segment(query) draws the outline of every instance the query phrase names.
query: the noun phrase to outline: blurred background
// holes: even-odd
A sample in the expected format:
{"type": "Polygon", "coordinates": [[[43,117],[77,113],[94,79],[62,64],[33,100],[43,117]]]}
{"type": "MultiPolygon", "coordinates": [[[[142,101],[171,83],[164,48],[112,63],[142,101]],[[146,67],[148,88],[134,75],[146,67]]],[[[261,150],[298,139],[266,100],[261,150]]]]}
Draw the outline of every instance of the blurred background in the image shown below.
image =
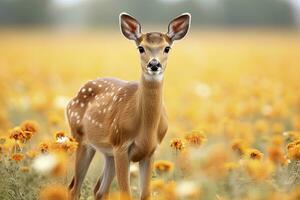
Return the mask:
{"type": "MultiPolygon", "coordinates": [[[[25,154],[32,150],[43,156],[46,146],[56,142],[54,135],[57,131],[63,131],[67,135],[71,135],[64,116],[65,106],[86,81],[100,77],[116,77],[128,80],[137,80],[140,76],[140,65],[139,54],[134,43],[125,39],[120,32],[118,19],[120,12],[127,12],[134,16],[141,22],[143,31],[157,31],[166,32],[169,21],[181,13],[190,12],[192,16],[192,24],[189,34],[181,41],[175,42],[169,56],[164,85],[164,98],[169,120],[169,130],[156,156],[161,161],[156,164],[153,180],[157,185],[156,197],[161,196],[163,200],[168,199],[159,194],[169,195],[170,191],[181,199],[230,200],[286,199],[295,200],[300,198],[299,156],[300,148],[300,75],[300,0],[89,0],[0,0],[0,159],[3,148],[10,149],[7,159],[16,152],[15,144],[22,146],[20,153],[25,154]],[[37,134],[24,144],[9,137],[12,135],[11,128],[18,128],[24,120],[32,120],[38,124],[37,134]]],[[[13,181],[14,185],[5,178],[0,180],[0,199],[12,199],[1,195],[9,195],[8,190],[20,188],[19,194],[33,195],[26,199],[36,199],[41,183],[63,183],[64,191],[70,180],[73,167],[73,155],[65,166],[66,171],[60,179],[50,175],[29,183],[31,177],[39,177],[32,173],[31,158],[26,157],[13,168],[22,181],[13,181]],[[27,167],[31,174],[20,172],[20,167],[27,167]],[[32,189],[23,186],[31,185],[32,189]]],[[[91,191],[96,179],[100,174],[101,160],[98,156],[90,169],[81,199],[92,199],[91,191]]],[[[137,166],[133,170],[132,187],[134,196],[138,196],[137,166]]],[[[3,177],[15,174],[8,170],[3,177]]],[[[0,160],[0,176],[4,168],[0,160]]],[[[118,187],[114,181],[113,192],[118,187]]],[[[12,160],[19,160],[18,156],[12,160]]]]}
{"type": "Polygon", "coordinates": [[[125,11],[139,17],[140,20],[145,23],[156,24],[167,22],[170,17],[177,15],[182,12],[190,12],[193,16],[193,26],[220,27],[265,27],[288,28],[296,28],[300,22],[300,18],[299,14],[300,6],[299,0],[253,0],[249,1],[229,0],[156,0],[152,1],[138,0],[126,0],[122,1],[114,0],[46,0],[42,1],[36,0],[29,0],[25,1],[19,0],[0,0],[0,26],[33,26],[66,27],[74,26],[79,27],[91,27],[116,26],[119,13],[125,11]]]}

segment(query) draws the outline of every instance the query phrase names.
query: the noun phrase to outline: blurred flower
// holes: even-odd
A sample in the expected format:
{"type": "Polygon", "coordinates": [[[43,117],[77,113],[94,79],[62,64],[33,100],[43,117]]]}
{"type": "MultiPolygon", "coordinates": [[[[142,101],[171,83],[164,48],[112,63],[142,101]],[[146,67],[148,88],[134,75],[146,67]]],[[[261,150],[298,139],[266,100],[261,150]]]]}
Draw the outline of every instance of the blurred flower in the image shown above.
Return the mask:
{"type": "Polygon", "coordinates": [[[300,140],[295,140],[297,141],[292,142],[287,145],[288,157],[289,159],[296,160],[300,160],[300,140]]]}
{"type": "Polygon", "coordinates": [[[165,160],[157,160],[159,161],[155,161],[154,165],[154,169],[159,173],[167,173],[172,171],[174,166],[173,163],[165,160]]]}
{"type": "Polygon", "coordinates": [[[181,181],[183,182],[179,182],[176,187],[176,193],[180,198],[185,199],[199,199],[200,197],[200,189],[196,184],[195,182],[189,181],[181,181]]]}
{"type": "Polygon", "coordinates": [[[259,150],[255,149],[247,149],[246,152],[246,156],[251,159],[257,160],[261,160],[263,157],[263,152],[262,154],[259,150]]]}
{"type": "Polygon", "coordinates": [[[185,148],[185,144],[184,143],[181,139],[177,138],[173,139],[172,138],[170,145],[170,147],[177,151],[177,150],[180,151],[184,149],[185,148]]]}
{"type": "Polygon", "coordinates": [[[40,200],[67,200],[68,198],[68,191],[66,187],[61,185],[56,185],[54,186],[50,186],[43,188],[42,189],[40,193],[40,200]]]}
{"type": "Polygon", "coordinates": [[[157,180],[152,180],[151,183],[151,189],[155,191],[158,190],[162,190],[165,184],[165,182],[161,179],[155,179],[157,180]]]}
{"type": "Polygon", "coordinates": [[[49,150],[49,144],[44,142],[42,143],[40,143],[39,148],[42,153],[47,153],[49,150]]]}
{"type": "Polygon", "coordinates": [[[245,141],[245,140],[240,139],[236,139],[232,142],[231,146],[232,150],[236,151],[239,155],[244,155],[244,153],[245,153],[248,146],[246,142],[245,141]]]}
{"type": "Polygon", "coordinates": [[[22,159],[23,161],[24,155],[20,153],[16,153],[12,155],[11,158],[13,160],[17,162],[20,162],[22,159]]]}
{"type": "Polygon", "coordinates": [[[187,140],[190,145],[197,147],[203,144],[206,140],[206,136],[201,132],[197,131],[193,131],[192,133],[186,135],[185,139],[187,140]]]}
{"type": "Polygon", "coordinates": [[[287,161],[284,154],[283,150],[278,146],[274,146],[276,145],[272,146],[268,149],[268,154],[271,161],[275,164],[286,164],[286,160],[287,161]]]}
{"type": "Polygon", "coordinates": [[[31,132],[33,136],[38,130],[38,126],[37,122],[29,120],[22,122],[22,124],[20,126],[23,131],[31,132]]]}
{"type": "Polygon", "coordinates": [[[259,181],[263,181],[270,177],[271,173],[273,172],[274,168],[271,162],[249,159],[250,160],[246,160],[242,163],[245,168],[247,172],[254,180],[259,181]]]}
{"type": "Polygon", "coordinates": [[[55,136],[56,140],[60,138],[66,137],[65,136],[65,132],[63,131],[57,131],[55,134],[55,136]]]}
{"type": "Polygon", "coordinates": [[[10,131],[10,136],[9,136],[10,138],[16,140],[17,142],[17,140],[21,142],[24,142],[26,139],[26,137],[23,130],[19,127],[16,127],[11,130],[10,131]]]}
{"type": "Polygon", "coordinates": [[[33,161],[32,168],[41,173],[43,173],[47,174],[54,170],[55,168],[58,164],[58,160],[56,156],[52,154],[40,154],[40,155],[36,157],[33,161]]]}

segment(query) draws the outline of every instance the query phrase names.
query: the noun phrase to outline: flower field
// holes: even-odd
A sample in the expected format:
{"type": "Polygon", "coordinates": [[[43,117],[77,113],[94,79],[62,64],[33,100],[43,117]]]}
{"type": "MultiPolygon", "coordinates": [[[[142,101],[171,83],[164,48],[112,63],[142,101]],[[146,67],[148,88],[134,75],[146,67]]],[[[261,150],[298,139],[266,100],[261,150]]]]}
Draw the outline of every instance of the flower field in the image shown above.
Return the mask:
{"type": "MultiPolygon", "coordinates": [[[[175,44],[170,52],[164,83],[164,100],[167,110],[169,121],[168,133],[156,153],[152,181],[152,199],[162,200],[300,200],[300,39],[298,33],[279,31],[204,31],[192,30],[187,38],[175,44]]],[[[138,52],[134,44],[123,38],[118,29],[69,32],[45,30],[0,30],[0,199],[7,200],[11,199],[30,200],[34,199],[49,200],[67,200],[67,189],[73,174],[74,153],[77,147],[77,143],[71,134],[65,119],[65,106],[86,81],[100,77],[117,77],[128,80],[137,80],[140,76],[140,64],[138,52]]],[[[100,153],[93,161],[82,189],[81,199],[93,199],[93,188],[102,170],[102,158],[100,153]]],[[[131,189],[135,199],[139,196],[138,173],[138,166],[132,162],[131,170],[131,189]]],[[[111,190],[111,199],[116,199],[117,184],[114,179],[111,190]]]]}

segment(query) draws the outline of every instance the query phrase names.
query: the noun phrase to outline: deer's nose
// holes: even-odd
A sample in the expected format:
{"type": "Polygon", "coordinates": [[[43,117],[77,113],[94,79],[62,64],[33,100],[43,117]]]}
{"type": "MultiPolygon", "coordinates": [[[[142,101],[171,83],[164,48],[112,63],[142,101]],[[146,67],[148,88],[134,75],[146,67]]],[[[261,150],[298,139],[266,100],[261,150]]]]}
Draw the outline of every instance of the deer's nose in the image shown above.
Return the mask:
{"type": "Polygon", "coordinates": [[[161,66],[160,62],[156,59],[152,59],[148,64],[148,66],[147,67],[151,69],[153,71],[158,71],[159,68],[161,68],[161,66]]]}

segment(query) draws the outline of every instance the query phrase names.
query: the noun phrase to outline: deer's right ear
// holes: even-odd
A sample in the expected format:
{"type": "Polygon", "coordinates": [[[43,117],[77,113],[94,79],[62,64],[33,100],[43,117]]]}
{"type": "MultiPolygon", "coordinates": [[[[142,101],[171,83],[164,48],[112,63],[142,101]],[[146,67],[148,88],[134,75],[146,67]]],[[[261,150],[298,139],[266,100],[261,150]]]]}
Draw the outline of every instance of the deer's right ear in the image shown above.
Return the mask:
{"type": "Polygon", "coordinates": [[[134,18],[133,17],[126,13],[121,13],[119,18],[120,22],[119,21],[120,25],[121,31],[124,36],[130,40],[134,40],[137,41],[139,37],[140,38],[142,34],[141,33],[141,26],[139,22],[134,18]]]}

